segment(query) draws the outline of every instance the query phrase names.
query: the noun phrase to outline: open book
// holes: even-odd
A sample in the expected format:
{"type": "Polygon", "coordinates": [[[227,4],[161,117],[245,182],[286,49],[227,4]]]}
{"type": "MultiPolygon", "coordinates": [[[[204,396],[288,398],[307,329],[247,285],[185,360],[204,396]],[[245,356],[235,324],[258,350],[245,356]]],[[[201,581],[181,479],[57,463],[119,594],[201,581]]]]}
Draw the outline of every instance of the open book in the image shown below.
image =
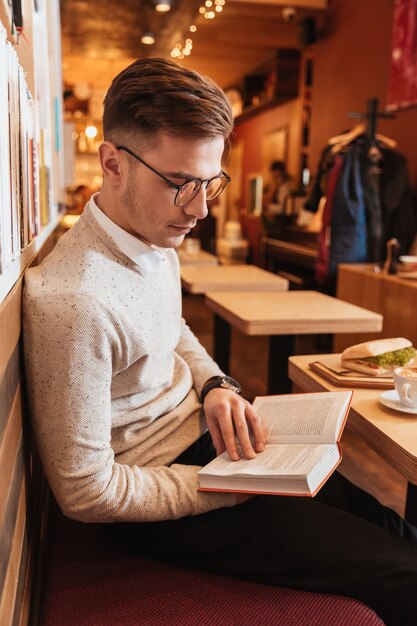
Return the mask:
{"type": "Polygon", "coordinates": [[[336,468],[342,459],[340,440],[347,417],[353,391],[340,391],[256,397],[253,404],[266,427],[266,445],[264,451],[258,453],[255,459],[245,459],[242,454],[240,461],[232,461],[226,451],[199,471],[200,490],[228,491],[288,495],[305,495],[314,496],[336,468]]]}

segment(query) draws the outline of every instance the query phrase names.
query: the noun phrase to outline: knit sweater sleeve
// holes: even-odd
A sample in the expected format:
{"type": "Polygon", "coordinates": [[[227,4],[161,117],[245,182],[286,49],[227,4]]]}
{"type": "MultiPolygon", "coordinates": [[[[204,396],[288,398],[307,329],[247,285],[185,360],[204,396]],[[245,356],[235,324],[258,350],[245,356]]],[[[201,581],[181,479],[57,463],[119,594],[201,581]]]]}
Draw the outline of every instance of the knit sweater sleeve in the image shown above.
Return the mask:
{"type": "Polygon", "coordinates": [[[177,346],[176,350],[184,359],[190,368],[193,380],[194,387],[199,395],[206,380],[212,376],[224,374],[219,367],[209,355],[205,349],[200,343],[183,318],[182,323],[182,328],[180,340],[177,346]]]}
{"type": "Polygon", "coordinates": [[[155,467],[143,467],[116,462],[111,443],[112,418],[111,413],[111,388],[114,365],[125,348],[123,335],[109,310],[86,294],[76,293],[39,294],[36,290],[26,289],[24,299],[24,331],[25,363],[32,418],[46,474],[57,501],[66,515],[82,521],[148,521],[172,519],[235,504],[235,497],[231,494],[205,494],[197,491],[198,482],[196,467],[179,465],[155,467]]]}

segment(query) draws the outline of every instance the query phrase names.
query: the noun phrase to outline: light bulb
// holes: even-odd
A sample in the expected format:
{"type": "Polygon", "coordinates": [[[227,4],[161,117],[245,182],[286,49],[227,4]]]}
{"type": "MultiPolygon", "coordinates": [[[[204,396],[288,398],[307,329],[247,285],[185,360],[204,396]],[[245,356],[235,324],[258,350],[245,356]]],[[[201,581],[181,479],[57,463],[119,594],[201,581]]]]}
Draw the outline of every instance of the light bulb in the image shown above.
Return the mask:
{"type": "Polygon", "coordinates": [[[146,45],[151,45],[155,43],[155,37],[152,33],[146,32],[148,33],[144,33],[141,37],[141,42],[146,45]]]}
{"type": "Polygon", "coordinates": [[[172,6],[171,0],[156,0],[155,6],[155,10],[159,12],[167,12],[171,10],[171,4],[172,6]]]}
{"type": "Polygon", "coordinates": [[[85,130],[85,133],[87,137],[91,139],[97,136],[98,131],[96,127],[93,125],[88,125],[85,130]]]}

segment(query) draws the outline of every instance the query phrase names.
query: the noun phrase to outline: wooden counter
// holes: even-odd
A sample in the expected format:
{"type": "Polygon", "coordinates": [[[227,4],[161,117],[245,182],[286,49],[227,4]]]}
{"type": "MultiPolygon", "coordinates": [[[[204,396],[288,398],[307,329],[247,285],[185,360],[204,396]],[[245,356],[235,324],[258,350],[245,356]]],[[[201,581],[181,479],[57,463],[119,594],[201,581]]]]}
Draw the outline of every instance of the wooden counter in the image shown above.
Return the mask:
{"type": "Polygon", "coordinates": [[[369,333],[357,333],[348,337],[341,335],[336,335],[334,339],[333,352],[339,352],[351,345],[371,339],[402,336],[408,339],[417,347],[417,280],[402,278],[375,270],[375,264],[340,264],[338,274],[337,297],[351,303],[379,313],[383,316],[383,325],[382,332],[377,334],[369,333]]]}

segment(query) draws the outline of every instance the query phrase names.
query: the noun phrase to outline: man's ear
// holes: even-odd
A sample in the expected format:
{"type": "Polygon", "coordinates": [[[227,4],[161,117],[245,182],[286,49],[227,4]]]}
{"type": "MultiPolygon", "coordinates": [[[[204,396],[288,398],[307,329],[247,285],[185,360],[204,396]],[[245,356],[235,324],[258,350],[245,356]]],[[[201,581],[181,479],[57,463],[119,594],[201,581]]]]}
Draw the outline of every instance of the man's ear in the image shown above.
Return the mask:
{"type": "Polygon", "coordinates": [[[127,163],[123,156],[110,141],[103,141],[98,148],[100,163],[104,178],[114,187],[119,187],[122,183],[127,171],[127,163]]]}

